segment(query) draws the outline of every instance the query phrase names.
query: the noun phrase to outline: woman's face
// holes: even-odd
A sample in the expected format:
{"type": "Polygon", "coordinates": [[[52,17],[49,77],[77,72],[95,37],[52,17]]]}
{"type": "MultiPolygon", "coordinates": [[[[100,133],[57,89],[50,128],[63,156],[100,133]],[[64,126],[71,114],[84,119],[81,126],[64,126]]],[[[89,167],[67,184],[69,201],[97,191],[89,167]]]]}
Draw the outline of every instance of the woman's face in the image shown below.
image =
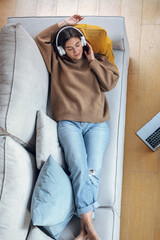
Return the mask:
{"type": "Polygon", "coordinates": [[[74,37],[70,38],[67,42],[66,40],[65,49],[66,53],[68,56],[69,57],[73,60],[78,60],[82,58],[83,50],[83,49],[80,38],[76,37],[74,37]]]}

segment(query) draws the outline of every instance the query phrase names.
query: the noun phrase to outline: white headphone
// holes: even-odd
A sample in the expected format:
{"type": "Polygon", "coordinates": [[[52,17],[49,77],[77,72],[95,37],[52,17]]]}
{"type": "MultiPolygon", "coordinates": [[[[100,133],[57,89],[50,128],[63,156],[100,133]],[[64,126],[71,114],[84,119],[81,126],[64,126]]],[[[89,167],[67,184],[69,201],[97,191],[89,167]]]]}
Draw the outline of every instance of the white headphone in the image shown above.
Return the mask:
{"type": "Polygon", "coordinates": [[[58,39],[59,35],[64,29],[71,28],[75,29],[79,32],[80,32],[82,36],[80,37],[81,41],[82,47],[85,46],[86,46],[87,42],[86,44],[86,40],[82,32],[78,29],[72,26],[65,26],[67,27],[63,27],[58,33],[56,37],[56,45],[58,52],[60,55],[61,56],[65,55],[66,53],[63,47],[62,46],[58,46],[58,39]]]}

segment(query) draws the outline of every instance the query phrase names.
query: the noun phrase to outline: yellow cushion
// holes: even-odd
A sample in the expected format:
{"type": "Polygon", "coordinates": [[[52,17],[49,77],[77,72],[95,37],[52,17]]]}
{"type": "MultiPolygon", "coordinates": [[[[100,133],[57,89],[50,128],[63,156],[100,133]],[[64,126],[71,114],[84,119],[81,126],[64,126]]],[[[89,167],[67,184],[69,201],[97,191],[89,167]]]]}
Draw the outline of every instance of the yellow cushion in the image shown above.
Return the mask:
{"type": "Polygon", "coordinates": [[[106,56],[109,61],[114,64],[118,72],[119,72],[114,60],[114,56],[112,47],[112,43],[111,39],[107,36],[107,34],[106,30],[98,26],[86,24],[78,24],[73,27],[75,27],[81,31],[84,35],[86,39],[91,45],[95,54],[98,53],[106,56]]]}

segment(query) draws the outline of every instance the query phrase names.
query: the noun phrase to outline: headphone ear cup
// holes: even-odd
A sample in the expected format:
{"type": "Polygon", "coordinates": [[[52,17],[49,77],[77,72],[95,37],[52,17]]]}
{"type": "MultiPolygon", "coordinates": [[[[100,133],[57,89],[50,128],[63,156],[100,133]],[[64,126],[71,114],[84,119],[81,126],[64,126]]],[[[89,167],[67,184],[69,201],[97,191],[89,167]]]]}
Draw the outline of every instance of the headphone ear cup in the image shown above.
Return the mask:
{"type": "Polygon", "coordinates": [[[66,53],[62,46],[58,46],[57,49],[58,51],[60,56],[62,56],[66,54],[66,53]]]}
{"type": "Polygon", "coordinates": [[[82,47],[83,47],[87,45],[86,40],[84,36],[81,37],[81,41],[82,47]]]}

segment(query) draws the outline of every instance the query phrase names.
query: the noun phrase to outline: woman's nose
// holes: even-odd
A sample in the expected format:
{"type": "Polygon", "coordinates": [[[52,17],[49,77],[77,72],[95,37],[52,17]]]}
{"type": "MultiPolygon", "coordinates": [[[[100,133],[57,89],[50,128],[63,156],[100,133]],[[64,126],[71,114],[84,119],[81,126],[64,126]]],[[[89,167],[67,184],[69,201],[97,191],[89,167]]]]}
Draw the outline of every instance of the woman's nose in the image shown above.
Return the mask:
{"type": "Polygon", "coordinates": [[[74,53],[75,54],[78,52],[76,48],[75,47],[73,51],[74,53]]]}

